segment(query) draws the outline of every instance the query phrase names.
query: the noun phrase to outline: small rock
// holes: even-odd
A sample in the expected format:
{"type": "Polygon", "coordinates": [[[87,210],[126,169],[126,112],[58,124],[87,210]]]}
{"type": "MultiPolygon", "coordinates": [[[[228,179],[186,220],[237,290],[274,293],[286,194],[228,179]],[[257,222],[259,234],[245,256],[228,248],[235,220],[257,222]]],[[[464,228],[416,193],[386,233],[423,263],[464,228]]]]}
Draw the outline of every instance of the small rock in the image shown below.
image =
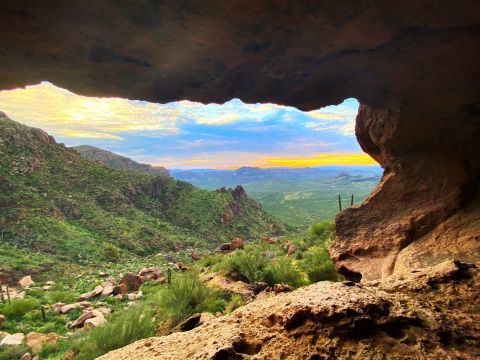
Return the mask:
{"type": "Polygon", "coordinates": [[[67,314],[71,312],[71,311],[80,307],[80,304],[78,303],[73,303],[75,304],[70,304],[62,306],[59,311],[62,314],[67,314]]]}
{"type": "Polygon", "coordinates": [[[290,245],[289,246],[287,252],[287,256],[290,256],[294,254],[297,250],[297,249],[296,245],[292,244],[290,245]]]}
{"type": "Polygon", "coordinates": [[[94,310],[90,310],[92,311],[88,311],[83,314],[76,320],[72,323],[71,323],[69,327],[70,329],[83,327],[84,324],[86,320],[96,317],[100,316],[103,317],[103,315],[101,312],[94,310]]]}
{"type": "Polygon", "coordinates": [[[197,261],[201,259],[201,257],[200,253],[199,253],[196,251],[195,251],[191,253],[190,256],[193,259],[191,260],[197,261]]]}
{"type": "Polygon", "coordinates": [[[274,293],[276,294],[280,293],[293,291],[293,288],[288,285],[284,284],[275,284],[274,287],[274,293]]]}
{"type": "Polygon", "coordinates": [[[32,360],[32,355],[30,353],[26,353],[22,355],[20,359],[21,360],[32,360]]]}
{"type": "Polygon", "coordinates": [[[50,281],[52,280],[48,281],[45,283],[45,285],[52,286],[56,284],[55,281],[50,281]]]}
{"type": "Polygon", "coordinates": [[[99,276],[102,277],[108,277],[108,273],[104,272],[99,272],[99,276]]]}
{"type": "Polygon", "coordinates": [[[199,326],[203,325],[203,324],[211,319],[215,318],[214,314],[209,313],[205,312],[203,313],[198,313],[193,315],[187,319],[182,322],[177,326],[173,329],[173,332],[178,332],[178,331],[182,332],[191,330],[199,326]]]}
{"type": "Polygon", "coordinates": [[[0,331],[0,341],[7,336],[10,335],[9,333],[0,331]]]}
{"type": "Polygon", "coordinates": [[[219,251],[224,252],[230,252],[231,250],[230,243],[225,243],[220,246],[219,251]]]}
{"type": "Polygon", "coordinates": [[[1,343],[0,341],[0,346],[7,345],[21,345],[25,337],[26,336],[22,333],[16,333],[14,334],[8,335],[2,339],[1,343]]]}
{"type": "Polygon", "coordinates": [[[257,294],[258,294],[268,288],[268,284],[264,282],[258,282],[254,284],[253,289],[254,293],[257,294]]]}
{"type": "Polygon", "coordinates": [[[26,292],[24,291],[21,292],[16,294],[13,298],[14,299],[24,299],[26,295],[26,292]]]}
{"type": "Polygon", "coordinates": [[[96,286],[94,290],[93,289],[92,293],[94,297],[99,296],[101,293],[102,295],[103,290],[104,290],[103,286],[99,285],[97,286],[96,286]]]}
{"type": "Polygon", "coordinates": [[[32,280],[31,276],[24,276],[19,282],[19,286],[23,288],[29,287],[35,284],[36,283],[32,280]]]}
{"type": "Polygon", "coordinates": [[[85,308],[89,308],[93,306],[92,303],[91,303],[88,301],[83,301],[76,303],[81,307],[85,308]]]}
{"type": "Polygon", "coordinates": [[[52,286],[50,285],[46,285],[42,287],[42,289],[43,291],[47,291],[51,290],[52,286]]]}
{"type": "Polygon", "coordinates": [[[141,298],[143,295],[141,291],[137,292],[139,293],[128,293],[127,296],[130,301],[135,301],[141,298]]]}
{"type": "Polygon", "coordinates": [[[93,297],[94,297],[94,293],[92,292],[86,292],[88,293],[84,293],[80,295],[79,300],[80,301],[84,301],[89,299],[93,297]]]}

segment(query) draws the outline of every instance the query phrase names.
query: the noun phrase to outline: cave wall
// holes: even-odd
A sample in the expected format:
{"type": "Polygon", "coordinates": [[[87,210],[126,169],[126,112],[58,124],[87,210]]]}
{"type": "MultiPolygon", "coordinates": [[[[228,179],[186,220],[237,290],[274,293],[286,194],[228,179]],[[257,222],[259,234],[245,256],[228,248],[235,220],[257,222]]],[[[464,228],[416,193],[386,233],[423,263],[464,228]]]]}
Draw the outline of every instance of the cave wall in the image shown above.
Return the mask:
{"type": "Polygon", "coordinates": [[[396,2],[388,1],[323,1],[101,0],[63,1],[3,0],[0,5],[0,89],[11,89],[46,80],[80,94],[95,96],[115,96],[161,102],[185,99],[204,102],[223,102],[235,97],[247,102],[273,102],[309,110],[340,102],[354,96],[362,103],[357,118],[356,133],[362,147],[386,169],[383,179],[371,197],[362,205],[348,209],[337,216],[337,238],[330,251],[338,268],[349,277],[371,279],[410,267],[439,261],[444,253],[477,261],[480,239],[478,209],[480,101],[480,4],[477,0],[396,2]]]}

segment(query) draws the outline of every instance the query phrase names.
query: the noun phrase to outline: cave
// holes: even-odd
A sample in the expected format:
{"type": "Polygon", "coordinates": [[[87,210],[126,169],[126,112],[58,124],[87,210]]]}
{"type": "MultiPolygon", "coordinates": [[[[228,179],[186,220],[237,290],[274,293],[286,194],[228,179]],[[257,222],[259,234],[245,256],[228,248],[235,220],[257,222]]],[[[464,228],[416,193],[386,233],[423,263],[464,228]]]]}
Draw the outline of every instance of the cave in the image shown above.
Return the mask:
{"type": "Polygon", "coordinates": [[[0,89],[12,89],[47,80],[82,95],[119,97],[164,103],[184,99],[206,103],[222,103],[236,97],[247,103],[266,102],[287,105],[309,110],[340,103],[347,98],[357,98],[361,104],[356,120],[356,135],[362,148],[384,167],[383,178],[373,193],[363,204],[346,209],[336,216],[337,238],[329,250],[336,266],[346,277],[356,281],[377,280],[413,269],[436,265],[448,259],[479,263],[480,253],[480,3],[475,0],[435,2],[424,0],[414,2],[368,1],[198,1],[151,0],[51,2],[4,0],[0,6],[0,89]]]}

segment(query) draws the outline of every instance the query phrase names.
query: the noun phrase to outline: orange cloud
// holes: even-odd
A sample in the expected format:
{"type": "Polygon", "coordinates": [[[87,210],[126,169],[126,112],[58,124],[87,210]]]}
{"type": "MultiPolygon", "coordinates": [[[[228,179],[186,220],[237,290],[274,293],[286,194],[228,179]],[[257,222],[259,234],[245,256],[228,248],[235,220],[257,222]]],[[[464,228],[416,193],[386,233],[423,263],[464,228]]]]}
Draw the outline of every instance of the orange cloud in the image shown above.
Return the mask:
{"type": "Polygon", "coordinates": [[[352,153],[348,154],[342,153],[325,153],[323,154],[319,154],[313,157],[303,158],[268,158],[259,163],[258,166],[267,168],[270,167],[310,167],[328,165],[372,165],[378,163],[368,155],[360,153],[352,153]]]}

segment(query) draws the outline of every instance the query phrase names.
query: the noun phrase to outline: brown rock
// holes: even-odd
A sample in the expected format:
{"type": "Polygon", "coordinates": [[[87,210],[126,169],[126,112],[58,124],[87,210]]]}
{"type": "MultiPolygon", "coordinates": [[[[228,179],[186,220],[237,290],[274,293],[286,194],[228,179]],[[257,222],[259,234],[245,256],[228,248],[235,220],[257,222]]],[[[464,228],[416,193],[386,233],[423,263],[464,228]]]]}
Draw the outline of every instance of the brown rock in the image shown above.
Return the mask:
{"type": "Polygon", "coordinates": [[[195,251],[191,253],[190,256],[194,261],[197,261],[201,259],[201,256],[199,252],[195,251]]]}
{"type": "Polygon", "coordinates": [[[35,284],[36,283],[32,280],[31,276],[26,276],[19,280],[19,286],[23,288],[29,287],[35,284]]]}
{"type": "Polygon", "coordinates": [[[230,246],[231,251],[233,251],[237,249],[243,249],[244,247],[245,242],[243,238],[238,237],[236,238],[235,238],[231,241],[230,246]]]}
{"type": "Polygon", "coordinates": [[[0,314],[0,328],[1,328],[3,324],[6,319],[6,317],[4,315],[0,314]]]}
{"type": "Polygon", "coordinates": [[[58,339],[58,335],[54,333],[42,334],[43,333],[34,332],[30,332],[32,333],[28,333],[25,337],[25,342],[27,346],[31,347],[34,352],[37,353],[41,350],[43,346],[47,344],[50,345],[54,345],[56,344],[58,339]]]}
{"type": "Polygon", "coordinates": [[[231,250],[231,244],[229,243],[224,243],[226,244],[223,244],[219,247],[219,251],[224,252],[230,252],[231,250]]]}
{"type": "Polygon", "coordinates": [[[92,295],[95,297],[101,295],[104,289],[103,286],[99,285],[98,286],[97,285],[93,291],[92,290],[92,295]]]}
{"type": "Polygon", "coordinates": [[[144,268],[139,272],[139,276],[141,277],[143,281],[154,280],[158,279],[161,275],[162,277],[162,272],[160,269],[156,268],[144,268]]]}
{"type": "Polygon", "coordinates": [[[294,254],[297,250],[297,249],[296,245],[292,244],[290,245],[289,246],[287,252],[287,256],[290,256],[294,254]]]}
{"type": "Polygon", "coordinates": [[[73,310],[78,308],[81,307],[80,303],[73,303],[75,304],[70,304],[59,307],[59,312],[62,314],[67,314],[69,313],[73,310]]]}
{"type": "Polygon", "coordinates": [[[181,332],[193,330],[191,329],[201,326],[212,319],[216,318],[213,314],[206,312],[202,312],[204,313],[198,313],[193,315],[187,319],[182,322],[173,329],[173,332],[177,332],[177,331],[181,332]]]}
{"type": "Polygon", "coordinates": [[[22,355],[20,359],[21,360],[32,360],[32,355],[30,353],[26,353],[22,355]]]}
{"type": "Polygon", "coordinates": [[[113,295],[121,295],[122,297],[128,293],[128,289],[126,284],[121,283],[121,284],[118,285],[114,287],[113,295]]]}
{"type": "Polygon", "coordinates": [[[141,284],[141,280],[140,276],[133,273],[125,273],[120,282],[121,284],[125,284],[127,288],[128,291],[138,291],[139,288],[141,284]]]}
{"type": "Polygon", "coordinates": [[[272,244],[277,244],[279,240],[279,238],[277,237],[263,237],[262,240],[267,243],[272,244]]]}
{"type": "Polygon", "coordinates": [[[79,301],[83,301],[93,298],[95,295],[93,291],[85,293],[84,293],[79,296],[79,301]]]}
{"type": "Polygon", "coordinates": [[[294,291],[293,290],[293,288],[291,286],[284,284],[275,284],[273,288],[275,294],[286,292],[294,291]]]}

